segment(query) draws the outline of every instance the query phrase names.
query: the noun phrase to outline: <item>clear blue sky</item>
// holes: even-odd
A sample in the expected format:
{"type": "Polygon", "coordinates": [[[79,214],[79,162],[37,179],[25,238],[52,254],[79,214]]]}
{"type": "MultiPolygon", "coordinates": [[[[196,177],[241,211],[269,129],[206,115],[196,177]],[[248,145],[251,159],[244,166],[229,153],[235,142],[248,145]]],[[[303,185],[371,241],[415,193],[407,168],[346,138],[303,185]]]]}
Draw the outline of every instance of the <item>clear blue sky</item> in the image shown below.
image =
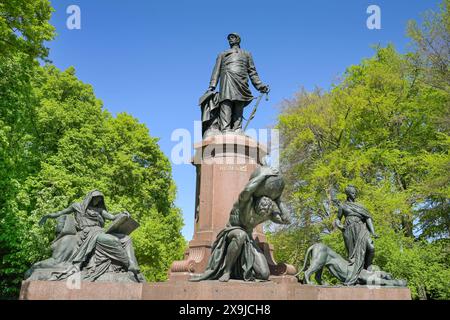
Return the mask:
{"type": "MultiPolygon", "coordinates": [[[[173,129],[183,128],[193,131],[193,121],[199,119],[201,113],[196,103],[208,86],[211,73],[217,54],[227,48],[226,34],[237,31],[242,37],[241,47],[252,52],[259,75],[271,87],[270,102],[263,102],[253,123],[255,128],[264,128],[275,123],[280,103],[289,98],[302,86],[310,90],[317,86],[327,89],[347,67],[374,53],[371,45],[393,43],[402,52],[407,51],[406,24],[409,19],[418,20],[424,10],[437,8],[439,0],[328,0],[254,1],[160,0],[53,0],[54,12],[52,22],[58,34],[55,40],[49,43],[51,60],[59,68],[75,67],[78,78],[94,87],[95,93],[111,113],[128,112],[147,125],[152,136],[158,137],[161,148],[168,157],[175,143],[170,140],[173,129]],[[381,30],[370,30],[366,27],[367,7],[373,3],[381,8],[381,30]],[[81,30],[68,30],[66,24],[68,5],[78,5],[81,9],[81,30]]],[[[195,171],[193,165],[173,165],[173,173],[178,189],[176,204],[182,209],[185,222],[183,234],[188,241],[192,238],[194,213],[195,171]]]]}

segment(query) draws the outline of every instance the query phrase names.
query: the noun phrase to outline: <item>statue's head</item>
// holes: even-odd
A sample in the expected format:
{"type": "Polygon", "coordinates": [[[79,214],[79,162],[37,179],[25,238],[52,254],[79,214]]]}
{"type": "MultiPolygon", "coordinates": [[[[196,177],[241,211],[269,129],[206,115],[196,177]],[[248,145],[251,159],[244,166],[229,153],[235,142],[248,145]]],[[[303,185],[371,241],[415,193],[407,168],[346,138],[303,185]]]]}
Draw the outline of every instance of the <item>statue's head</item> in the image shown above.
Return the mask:
{"type": "Polygon", "coordinates": [[[357,195],[357,191],[356,187],[352,185],[348,185],[345,189],[345,193],[346,193],[348,201],[349,200],[355,200],[357,195]]]}
{"type": "Polygon", "coordinates": [[[240,46],[241,40],[239,34],[235,33],[231,33],[227,36],[227,39],[229,42],[230,47],[236,46],[234,45],[240,46]]]}
{"type": "Polygon", "coordinates": [[[261,216],[267,216],[271,214],[274,209],[274,201],[268,197],[264,196],[257,198],[255,202],[255,213],[261,216]]]}
{"type": "Polygon", "coordinates": [[[100,207],[104,207],[105,209],[104,196],[101,192],[97,190],[93,190],[88,194],[86,198],[87,206],[100,207]]]}
{"type": "Polygon", "coordinates": [[[91,204],[96,207],[97,206],[101,203],[102,199],[102,198],[98,196],[94,196],[92,199],[91,204]]]}
{"type": "Polygon", "coordinates": [[[263,196],[256,199],[254,209],[256,214],[266,219],[276,223],[283,224],[283,218],[281,217],[281,213],[278,206],[271,198],[264,196],[263,196]]]}

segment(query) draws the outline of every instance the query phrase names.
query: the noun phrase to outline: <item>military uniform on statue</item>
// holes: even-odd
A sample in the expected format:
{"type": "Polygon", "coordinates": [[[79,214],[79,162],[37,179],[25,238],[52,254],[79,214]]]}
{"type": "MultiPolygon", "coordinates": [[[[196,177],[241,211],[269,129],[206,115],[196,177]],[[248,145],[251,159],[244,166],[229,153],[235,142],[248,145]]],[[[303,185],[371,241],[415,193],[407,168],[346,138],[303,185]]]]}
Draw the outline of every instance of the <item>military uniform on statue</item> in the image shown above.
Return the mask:
{"type": "Polygon", "coordinates": [[[223,133],[231,132],[238,133],[242,133],[242,126],[244,109],[254,98],[250,90],[248,81],[250,80],[255,88],[262,93],[269,93],[269,87],[263,84],[258,75],[251,53],[240,48],[241,38],[237,33],[230,33],[227,38],[231,49],[226,50],[218,55],[212,74],[209,87],[207,94],[214,91],[220,81],[220,89],[218,94],[216,103],[218,106],[219,111],[216,116],[218,119],[218,125],[214,129],[218,129],[223,133]]]}

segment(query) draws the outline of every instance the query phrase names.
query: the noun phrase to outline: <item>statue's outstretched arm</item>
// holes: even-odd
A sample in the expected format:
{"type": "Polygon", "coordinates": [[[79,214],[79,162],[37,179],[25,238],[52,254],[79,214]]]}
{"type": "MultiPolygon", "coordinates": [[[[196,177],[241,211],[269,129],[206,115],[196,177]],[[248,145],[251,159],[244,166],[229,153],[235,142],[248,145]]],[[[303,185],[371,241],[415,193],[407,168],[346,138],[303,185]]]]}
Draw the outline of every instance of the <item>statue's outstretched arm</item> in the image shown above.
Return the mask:
{"type": "Polygon", "coordinates": [[[72,205],[67,208],[63,210],[56,212],[57,213],[48,214],[44,216],[40,219],[39,224],[40,226],[44,225],[49,218],[55,219],[56,218],[61,217],[59,216],[70,214],[74,212],[74,209],[72,205]]]}
{"type": "Polygon", "coordinates": [[[124,214],[128,216],[129,218],[130,214],[126,211],[122,213],[112,214],[110,213],[105,210],[103,210],[102,213],[103,218],[105,218],[107,220],[115,220],[124,214]]]}

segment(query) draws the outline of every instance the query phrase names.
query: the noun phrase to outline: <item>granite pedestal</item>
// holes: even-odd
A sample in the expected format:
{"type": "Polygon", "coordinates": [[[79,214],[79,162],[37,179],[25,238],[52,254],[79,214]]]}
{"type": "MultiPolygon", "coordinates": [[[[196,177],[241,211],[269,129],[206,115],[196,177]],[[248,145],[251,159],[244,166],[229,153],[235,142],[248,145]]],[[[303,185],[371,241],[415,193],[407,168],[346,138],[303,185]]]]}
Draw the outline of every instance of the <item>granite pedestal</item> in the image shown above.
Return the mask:
{"type": "Polygon", "coordinates": [[[289,277],[274,277],[270,282],[247,282],[232,280],[224,284],[218,281],[206,281],[195,283],[184,281],[171,281],[156,283],[137,284],[83,282],[79,288],[69,288],[65,282],[33,281],[23,282],[20,299],[25,300],[238,300],[365,300],[411,300],[411,294],[408,288],[391,287],[373,288],[364,286],[346,287],[330,287],[306,285],[299,284],[289,277]]]}

